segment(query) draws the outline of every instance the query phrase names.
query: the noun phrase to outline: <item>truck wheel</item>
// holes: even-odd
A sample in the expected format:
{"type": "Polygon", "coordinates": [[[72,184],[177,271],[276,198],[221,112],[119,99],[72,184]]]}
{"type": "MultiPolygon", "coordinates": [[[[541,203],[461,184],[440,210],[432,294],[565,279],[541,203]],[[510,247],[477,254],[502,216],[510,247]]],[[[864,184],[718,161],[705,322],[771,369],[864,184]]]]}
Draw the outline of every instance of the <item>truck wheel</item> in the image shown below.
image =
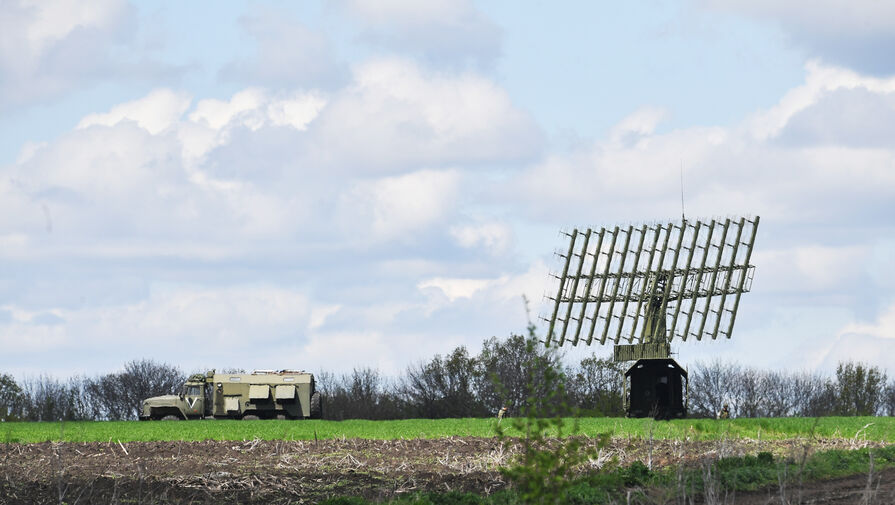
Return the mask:
{"type": "Polygon", "coordinates": [[[181,418],[175,415],[168,414],[170,415],[166,415],[161,418],[162,421],[176,421],[181,420],[181,418]]]}
{"type": "Polygon", "coordinates": [[[319,392],[315,392],[311,397],[310,402],[310,419],[321,419],[323,414],[322,401],[321,397],[319,392]]]}
{"type": "Polygon", "coordinates": [[[243,420],[258,420],[260,419],[259,416],[252,414],[247,414],[242,417],[243,420]]]}

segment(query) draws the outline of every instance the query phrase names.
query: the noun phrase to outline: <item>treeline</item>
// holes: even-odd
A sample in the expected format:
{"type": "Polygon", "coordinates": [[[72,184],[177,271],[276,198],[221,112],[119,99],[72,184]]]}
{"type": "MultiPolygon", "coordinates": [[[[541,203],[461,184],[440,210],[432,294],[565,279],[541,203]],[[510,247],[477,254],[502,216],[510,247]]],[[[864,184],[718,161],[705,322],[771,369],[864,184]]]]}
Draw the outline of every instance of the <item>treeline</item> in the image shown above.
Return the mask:
{"type": "MultiPolygon", "coordinates": [[[[400,377],[386,377],[374,368],[356,368],[348,374],[316,373],[317,386],[324,396],[324,419],[374,419],[482,417],[495,415],[499,408],[507,406],[511,415],[519,415],[527,399],[533,399],[538,412],[592,416],[623,416],[623,374],[627,365],[594,355],[568,365],[560,353],[530,338],[514,335],[506,339],[488,338],[477,355],[471,355],[464,346],[409,366],[400,377]],[[559,370],[563,376],[561,396],[545,390],[544,371],[559,370]]],[[[861,363],[840,363],[834,377],[817,373],[766,371],[718,361],[697,364],[690,368],[688,394],[691,417],[713,417],[726,403],[733,417],[753,417],[895,415],[895,379],[888,382],[884,370],[861,363]]],[[[179,368],[146,360],[127,362],[123,371],[95,377],[76,377],[63,381],[46,376],[16,382],[11,376],[0,374],[0,420],[100,420],[137,419],[143,398],[177,392],[187,376],[179,368]]]]}
{"type": "Polygon", "coordinates": [[[92,377],[73,377],[63,381],[49,376],[43,376],[26,379],[18,383],[9,374],[0,374],[0,420],[54,421],[63,420],[127,420],[138,419],[143,399],[148,397],[173,393],[179,390],[187,376],[176,367],[147,360],[135,360],[125,364],[123,371],[92,377]]]}
{"type": "MultiPolygon", "coordinates": [[[[317,376],[327,401],[323,417],[336,420],[357,418],[374,419],[478,417],[493,415],[504,405],[517,415],[526,398],[535,399],[537,411],[594,416],[623,416],[623,375],[628,365],[592,355],[573,365],[564,364],[561,355],[530,339],[514,335],[506,340],[488,339],[479,356],[471,356],[463,346],[444,356],[437,355],[429,361],[411,366],[399,378],[388,378],[371,368],[354,369],[351,373],[339,375],[324,373],[317,376]],[[560,370],[564,378],[564,395],[550,399],[556,405],[545,405],[551,395],[539,388],[543,371],[548,367],[560,370]]],[[[689,371],[688,401],[690,417],[715,417],[726,403],[733,417],[758,417],[895,415],[895,379],[887,383],[886,373],[877,367],[851,362],[840,363],[833,378],[819,373],[767,371],[719,361],[697,363],[689,371]]]]}
{"type": "Polygon", "coordinates": [[[492,338],[485,341],[479,354],[472,357],[465,347],[459,347],[445,355],[437,355],[428,361],[410,365],[402,376],[395,378],[385,377],[373,368],[357,368],[346,374],[319,373],[317,377],[318,386],[325,398],[324,418],[338,420],[358,418],[375,419],[483,417],[495,415],[502,406],[508,407],[512,416],[528,399],[534,399],[539,412],[550,411],[567,414],[578,409],[582,415],[599,416],[619,416],[624,414],[622,407],[622,383],[623,365],[595,355],[582,360],[575,368],[563,365],[562,355],[538,342],[519,335],[514,335],[504,340],[492,338]],[[562,399],[544,389],[543,373],[548,369],[561,370],[565,378],[562,399]]]}

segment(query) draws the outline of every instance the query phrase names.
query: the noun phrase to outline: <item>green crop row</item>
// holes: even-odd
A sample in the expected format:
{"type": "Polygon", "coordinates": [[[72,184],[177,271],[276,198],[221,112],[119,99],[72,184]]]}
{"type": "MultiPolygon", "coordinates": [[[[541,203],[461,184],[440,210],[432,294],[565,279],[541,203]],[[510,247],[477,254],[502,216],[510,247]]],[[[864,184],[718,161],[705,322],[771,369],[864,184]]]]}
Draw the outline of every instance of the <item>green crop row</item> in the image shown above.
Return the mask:
{"type": "MultiPolygon", "coordinates": [[[[286,421],[269,420],[253,421],[219,420],[194,421],[36,422],[9,422],[0,424],[0,442],[35,443],[49,441],[94,442],[238,440],[302,440],[350,438],[377,439],[400,439],[458,437],[490,437],[494,435],[494,419],[443,419],[435,420],[414,419],[387,421],[350,420],[346,421],[322,421],[318,420],[286,421]]],[[[844,438],[895,443],[895,417],[827,417],[823,418],[735,419],[731,420],[691,419],[667,421],[654,421],[650,419],[600,418],[583,418],[579,420],[581,434],[591,436],[609,432],[616,437],[671,439],[716,440],[724,437],[778,439],[801,437],[844,438]]],[[[511,428],[507,435],[516,435],[511,428]]]]}

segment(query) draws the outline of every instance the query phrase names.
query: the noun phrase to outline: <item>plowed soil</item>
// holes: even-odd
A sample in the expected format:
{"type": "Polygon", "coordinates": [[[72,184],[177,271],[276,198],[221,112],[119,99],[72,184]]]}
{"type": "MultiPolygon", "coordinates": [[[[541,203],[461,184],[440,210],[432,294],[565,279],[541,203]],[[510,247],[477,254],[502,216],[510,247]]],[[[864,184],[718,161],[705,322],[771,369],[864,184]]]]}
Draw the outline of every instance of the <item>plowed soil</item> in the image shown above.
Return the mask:
{"type": "MultiPolygon", "coordinates": [[[[143,442],[0,444],[0,503],[313,503],[332,496],[352,495],[381,500],[416,491],[470,491],[486,495],[507,486],[497,468],[509,461],[516,449],[506,449],[494,438],[445,438],[441,439],[390,440],[265,441],[143,442]]],[[[610,462],[628,464],[637,459],[654,467],[676,464],[695,465],[708,459],[769,451],[779,456],[797,457],[818,450],[855,447],[852,440],[796,440],[765,442],[745,439],[706,442],[627,439],[616,439],[581,471],[595,470],[610,462]]],[[[895,471],[885,471],[876,475],[868,488],[867,475],[760,492],[728,496],[726,503],[780,503],[784,493],[790,503],[816,503],[831,504],[860,503],[869,488],[877,498],[871,503],[895,503],[895,471]]],[[[650,498],[648,503],[664,501],[650,498]]]]}

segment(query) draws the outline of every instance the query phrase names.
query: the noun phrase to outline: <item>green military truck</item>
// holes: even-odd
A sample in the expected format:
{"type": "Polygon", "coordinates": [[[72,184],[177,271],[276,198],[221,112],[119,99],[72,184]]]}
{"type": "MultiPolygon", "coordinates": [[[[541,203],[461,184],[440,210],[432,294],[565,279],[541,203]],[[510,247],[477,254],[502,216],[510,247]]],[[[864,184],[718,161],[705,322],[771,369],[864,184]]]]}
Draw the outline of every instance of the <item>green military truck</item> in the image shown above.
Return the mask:
{"type": "Polygon", "coordinates": [[[292,370],[257,370],[250,374],[219,374],[212,370],[204,374],[194,374],[184,384],[179,394],[154,397],[144,400],[140,420],[230,419],[318,419],[322,417],[322,400],[319,392],[315,391],[315,380],[311,373],[292,370]]]}

